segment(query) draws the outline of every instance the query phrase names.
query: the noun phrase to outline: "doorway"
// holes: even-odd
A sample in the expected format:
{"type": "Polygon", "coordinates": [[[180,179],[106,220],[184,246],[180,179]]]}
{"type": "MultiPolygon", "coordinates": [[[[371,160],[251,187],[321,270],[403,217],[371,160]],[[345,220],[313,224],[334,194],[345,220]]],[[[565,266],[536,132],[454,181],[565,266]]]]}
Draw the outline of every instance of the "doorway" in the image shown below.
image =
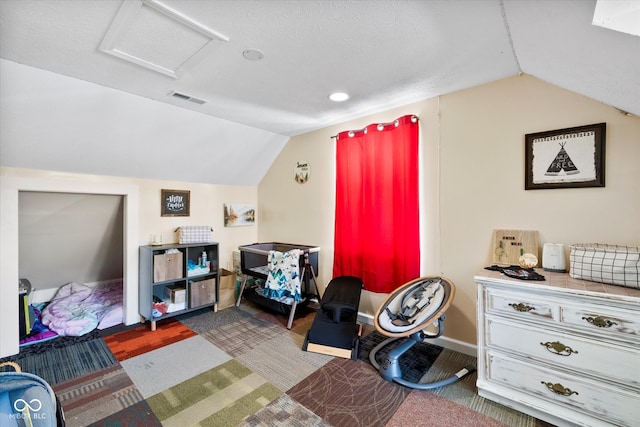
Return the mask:
{"type": "Polygon", "coordinates": [[[120,195],[123,199],[123,296],[124,324],[129,325],[141,322],[138,311],[138,257],[139,235],[138,227],[139,219],[139,188],[133,185],[98,182],[1,176],[0,181],[0,262],[0,291],[4,297],[0,301],[0,320],[2,324],[0,331],[0,358],[19,353],[18,298],[19,258],[19,191],[27,191],[120,195]]]}

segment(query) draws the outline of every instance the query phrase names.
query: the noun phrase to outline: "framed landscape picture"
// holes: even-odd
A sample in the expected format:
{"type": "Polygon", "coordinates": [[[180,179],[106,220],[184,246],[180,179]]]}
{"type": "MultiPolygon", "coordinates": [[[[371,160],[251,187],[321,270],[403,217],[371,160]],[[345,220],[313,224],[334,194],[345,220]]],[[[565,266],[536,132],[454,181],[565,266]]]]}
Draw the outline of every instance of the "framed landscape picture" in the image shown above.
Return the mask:
{"type": "Polygon", "coordinates": [[[525,190],[539,189],[594,187],[605,187],[605,143],[606,123],[589,125],[529,134],[525,135],[525,190]]]}
{"type": "Polygon", "coordinates": [[[253,225],[255,224],[255,215],[256,211],[254,205],[234,204],[223,204],[224,214],[224,226],[229,227],[253,225]]]}

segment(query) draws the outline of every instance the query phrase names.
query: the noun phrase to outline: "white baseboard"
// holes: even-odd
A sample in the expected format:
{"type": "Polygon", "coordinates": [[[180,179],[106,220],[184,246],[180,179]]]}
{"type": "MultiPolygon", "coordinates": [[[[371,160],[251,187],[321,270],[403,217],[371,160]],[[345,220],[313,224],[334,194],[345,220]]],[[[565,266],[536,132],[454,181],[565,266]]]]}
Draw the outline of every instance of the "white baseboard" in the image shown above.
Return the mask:
{"type": "Polygon", "coordinates": [[[57,292],[59,288],[52,288],[48,289],[43,289],[41,290],[35,289],[30,293],[29,298],[31,304],[38,304],[47,302],[51,301],[57,292]]]}
{"type": "MultiPolygon", "coordinates": [[[[434,338],[428,341],[429,342],[447,349],[459,352],[473,357],[477,357],[477,346],[468,343],[444,336],[439,336],[441,337],[434,338]]],[[[374,325],[373,317],[372,315],[359,312],[358,315],[358,322],[370,325],[374,325]]]]}

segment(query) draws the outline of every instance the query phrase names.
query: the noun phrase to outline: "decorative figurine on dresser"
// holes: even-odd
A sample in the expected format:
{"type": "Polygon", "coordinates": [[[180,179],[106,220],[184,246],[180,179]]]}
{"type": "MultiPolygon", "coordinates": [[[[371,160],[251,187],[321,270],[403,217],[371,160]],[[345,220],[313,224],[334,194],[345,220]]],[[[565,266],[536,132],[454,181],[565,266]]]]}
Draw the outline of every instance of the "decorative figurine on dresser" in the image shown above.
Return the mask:
{"type": "Polygon", "coordinates": [[[478,366],[477,386],[479,395],[559,426],[637,426],[640,418],[640,248],[605,245],[573,245],[570,251],[570,274],[540,269],[526,269],[544,278],[540,280],[522,280],[514,275],[509,276],[502,268],[488,268],[474,277],[477,286],[478,366]]]}

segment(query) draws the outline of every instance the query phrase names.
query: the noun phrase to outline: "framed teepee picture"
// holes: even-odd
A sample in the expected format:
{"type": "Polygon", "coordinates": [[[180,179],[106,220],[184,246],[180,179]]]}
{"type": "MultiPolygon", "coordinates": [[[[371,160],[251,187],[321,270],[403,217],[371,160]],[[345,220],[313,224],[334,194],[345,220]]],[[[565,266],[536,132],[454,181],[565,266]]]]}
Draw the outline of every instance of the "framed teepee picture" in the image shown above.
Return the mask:
{"type": "Polygon", "coordinates": [[[540,189],[594,187],[605,187],[605,145],[606,123],[589,125],[529,134],[525,134],[525,190],[540,189]]]}

